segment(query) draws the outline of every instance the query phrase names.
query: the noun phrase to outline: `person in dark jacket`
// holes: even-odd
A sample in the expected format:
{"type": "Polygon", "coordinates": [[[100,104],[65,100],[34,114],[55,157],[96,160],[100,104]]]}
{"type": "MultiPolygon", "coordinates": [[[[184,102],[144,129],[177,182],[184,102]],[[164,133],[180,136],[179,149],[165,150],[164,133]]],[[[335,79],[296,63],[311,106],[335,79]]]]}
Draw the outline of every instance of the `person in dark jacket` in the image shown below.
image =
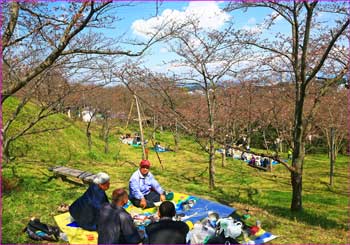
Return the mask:
{"type": "Polygon", "coordinates": [[[139,234],[136,228],[130,215],[123,207],[128,201],[128,196],[127,192],[123,189],[115,189],[112,194],[112,203],[107,203],[103,205],[100,211],[97,228],[98,228],[98,244],[132,244],[141,243],[142,239],[139,234]]]}
{"type": "Polygon", "coordinates": [[[99,210],[104,203],[108,203],[108,199],[105,192],[109,188],[110,184],[109,181],[110,177],[105,173],[101,172],[96,175],[93,182],[89,187],[86,192],[73,203],[69,208],[70,215],[71,215],[79,226],[87,230],[94,231],[98,228],[96,227],[99,210]]]}
{"type": "Polygon", "coordinates": [[[160,205],[158,213],[160,218],[159,222],[151,224],[146,227],[146,233],[148,237],[148,244],[186,244],[186,236],[189,230],[187,224],[181,221],[176,221],[172,220],[176,213],[174,204],[169,201],[165,201],[160,205]]]}

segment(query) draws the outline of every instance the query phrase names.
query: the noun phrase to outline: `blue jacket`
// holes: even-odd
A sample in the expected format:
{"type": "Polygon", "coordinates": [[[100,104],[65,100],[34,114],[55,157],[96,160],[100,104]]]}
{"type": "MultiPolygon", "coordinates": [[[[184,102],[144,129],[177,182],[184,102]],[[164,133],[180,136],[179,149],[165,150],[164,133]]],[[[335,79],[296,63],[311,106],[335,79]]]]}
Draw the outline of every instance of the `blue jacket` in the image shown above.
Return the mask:
{"type": "Polygon", "coordinates": [[[96,230],[96,226],[98,219],[99,210],[104,203],[108,203],[108,199],[104,191],[96,184],[91,184],[85,193],[74,202],[69,208],[70,215],[72,216],[79,226],[87,230],[96,230]]]}
{"type": "Polygon", "coordinates": [[[159,194],[164,194],[164,191],[160,185],[154,177],[150,172],[145,176],[142,175],[139,169],[138,170],[134,172],[129,181],[129,199],[142,199],[145,195],[149,194],[151,190],[153,190],[159,194]]]}

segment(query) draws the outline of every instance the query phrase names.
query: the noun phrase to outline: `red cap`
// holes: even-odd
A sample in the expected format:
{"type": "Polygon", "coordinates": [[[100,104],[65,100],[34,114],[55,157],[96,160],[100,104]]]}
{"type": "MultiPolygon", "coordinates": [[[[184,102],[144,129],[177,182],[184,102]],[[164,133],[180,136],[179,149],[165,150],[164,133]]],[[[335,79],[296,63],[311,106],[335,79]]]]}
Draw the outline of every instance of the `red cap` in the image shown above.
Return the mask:
{"type": "Polygon", "coordinates": [[[151,164],[148,160],[142,160],[140,163],[140,167],[145,167],[149,168],[151,164]]]}

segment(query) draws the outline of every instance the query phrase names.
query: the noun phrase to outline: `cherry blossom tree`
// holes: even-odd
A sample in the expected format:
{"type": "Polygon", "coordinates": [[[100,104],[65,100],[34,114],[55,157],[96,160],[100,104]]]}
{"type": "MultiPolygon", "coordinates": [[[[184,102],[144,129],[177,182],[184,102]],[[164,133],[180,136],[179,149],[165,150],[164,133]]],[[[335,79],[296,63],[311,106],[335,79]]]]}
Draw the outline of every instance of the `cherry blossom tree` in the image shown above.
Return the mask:
{"type": "Polygon", "coordinates": [[[272,64],[277,69],[286,73],[286,78],[294,83],[294,94],[295,92],[293,127],[293,154],[292,165],[288,167],[291,173],[292,195],[291,210],[296,211],[302,210],[302,181],[305,152],[305,139],[312,126],[312,122],[320,105],[320,100],[336,82],[340,80],[348,73],[349,63],[347,56],[349,52],[348,40],[349,14],[348,4],[344,2],[297,1],[285,2],[268,1],[260,2],[232,2],[226,10],[233,11],[248,8],[267,8],[273,11],[269,17],[260,27],[269,32],[277,21],[281,20],[290,27],[287,33],[275,33],[275,37],[265,38],[261,35],[242,35],[242,43],[251,45],[254,49],[263,51],[267,58],[266,62],[272,64]],[[308,110],[305,110],[304,106],[310,86],[315,83],[321,84],[308,110]],[[325,15],[329,17],[326,22],[322,19],[325,15]]]}

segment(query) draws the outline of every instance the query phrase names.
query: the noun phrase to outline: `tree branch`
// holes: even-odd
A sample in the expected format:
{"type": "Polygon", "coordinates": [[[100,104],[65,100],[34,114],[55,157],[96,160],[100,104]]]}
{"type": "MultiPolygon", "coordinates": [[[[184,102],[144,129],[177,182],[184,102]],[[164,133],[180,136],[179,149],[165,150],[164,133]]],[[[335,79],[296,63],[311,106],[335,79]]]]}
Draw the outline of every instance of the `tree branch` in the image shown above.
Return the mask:
{"type": "Polygon", "coordinates": [[[9,45],[9,41],[10,41],[17,23],[19,14],[19,2],[15,1],[11,1],[10,19],[6,28],[3,36],[2,37],[2,46],[3,52],[9,45]]]}

